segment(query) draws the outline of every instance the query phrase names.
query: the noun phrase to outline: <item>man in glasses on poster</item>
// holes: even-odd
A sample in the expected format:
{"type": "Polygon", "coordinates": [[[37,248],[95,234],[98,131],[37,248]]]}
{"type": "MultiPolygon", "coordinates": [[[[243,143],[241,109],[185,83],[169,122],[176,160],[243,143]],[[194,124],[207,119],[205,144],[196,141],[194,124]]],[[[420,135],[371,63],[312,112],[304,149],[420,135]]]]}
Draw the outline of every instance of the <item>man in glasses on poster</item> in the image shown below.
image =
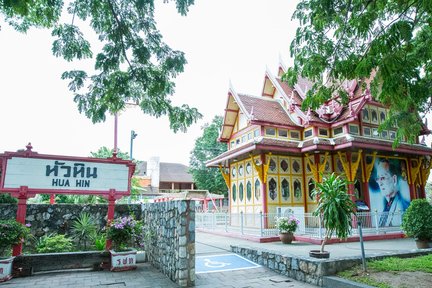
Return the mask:
{"type": "Polygon", "coordinates": [[[410,202],[404,198],[400,190],[399,179],[401,174],[399,165],[393,161],[384,158],[380,158],[376,168],[376,178],[375,180],[378,185],[383,197],[383,209],[378,226],[382,227],[400,225],[400,216],[399,212],[405,211],[409,207],[410,202]]]}

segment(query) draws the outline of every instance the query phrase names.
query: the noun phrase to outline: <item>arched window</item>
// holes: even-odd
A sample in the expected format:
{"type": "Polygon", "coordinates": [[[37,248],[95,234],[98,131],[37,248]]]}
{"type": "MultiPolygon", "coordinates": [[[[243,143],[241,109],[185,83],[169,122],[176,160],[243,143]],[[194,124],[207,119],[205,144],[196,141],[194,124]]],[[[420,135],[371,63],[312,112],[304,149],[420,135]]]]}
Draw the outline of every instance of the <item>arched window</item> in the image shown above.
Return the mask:
{"type": "Polygon", "coordinates": [[[255,189],[255,194],[254,192],[256,200],[260,200],[261,194],[261,185],[259,180],[257,179],[256,178],[254,187],[255,189]]]}
{"type": "Polygon", "coordinates": [[[252,195],[252,191],[251,182],[249,181],[247,181],[246,192],[247,200],[250,201],[251,201],[252,195]]]}
{"type": "Polygon", "coordinates": [[[269,182],[269,196],[271,200],[275,200],[277,197],[277,184],[275,180],[273,179],[275,178],[271,178],[271,180],[269,182]]]}
{"type": "Polygon", "coordinates": [[[236,192],[237,192],[236,189],[236,184],[233,184],[232,189],[232,198],[233,202],[235,202],[237,197],[236,192]]]}

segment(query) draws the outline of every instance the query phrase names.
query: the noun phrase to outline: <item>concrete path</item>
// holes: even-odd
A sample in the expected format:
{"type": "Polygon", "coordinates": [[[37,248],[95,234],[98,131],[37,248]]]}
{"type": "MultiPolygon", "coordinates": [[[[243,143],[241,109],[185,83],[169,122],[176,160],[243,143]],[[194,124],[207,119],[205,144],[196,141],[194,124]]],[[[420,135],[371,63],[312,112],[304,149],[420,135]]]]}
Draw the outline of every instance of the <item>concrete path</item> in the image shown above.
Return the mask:
{"type": "MultiPolygon", "coordinates": [[[[291,244],[282,244],[282,242],[260,243],[237,238],[229,237],[217,234],[201,232],[196,232],[196,243],[197,247],[206,246],[196,250],[199,251],[206,251],[211,254],[212,249],[215,251],[230,251],[230,245],[245,247],[250,247],[283,252],[285,254],[308,257],[310,250],[315,250],[320,249],[320,245],[318,245],[302,242],[295,241],[291,244]]],[[[365,241],[364,245],[366,257],[385,254],[394,254],[404,252],[413,252],[417,251],[416,245],[414,240],[409,238],[404,238],[400,239],[385,240],[369,241],[365,241]]],[[[332,258],[352,257],[361,256],[361,246],[359,242],[349,242],[347,243],[340,243],[328,245],[325,246],[325,250],[329,251],[332,258]]]]}

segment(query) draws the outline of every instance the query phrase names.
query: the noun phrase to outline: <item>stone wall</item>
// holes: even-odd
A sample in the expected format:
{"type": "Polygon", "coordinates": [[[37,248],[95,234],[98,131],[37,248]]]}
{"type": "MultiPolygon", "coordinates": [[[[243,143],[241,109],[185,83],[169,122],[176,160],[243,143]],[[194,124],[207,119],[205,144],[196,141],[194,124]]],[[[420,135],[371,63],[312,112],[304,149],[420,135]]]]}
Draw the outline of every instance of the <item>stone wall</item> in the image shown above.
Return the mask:
{"type": "MultiPolygon", "coordinates": [[[[34,236],[39,237],[53,233],[69,235],[74,220],[78,218],[81,212],[87,212],[93,216],[98,226],[102,228],[106,225],[108,206],[107,204],[31,204],[27,205],[26,222],[31,224],[31,232],[34,236]]],[[[137,219],[141,219],[141,204],[135,204],[127,205],[125,204],[117,204],[115,207],[115,217],[126,215],[134,214],[137,219]]],[[[16,219],[17,204],[0,204],[0,219],[16,219]]]]}
{"type": "Polygon", "coordinates": [[[144,220],[146,245],[145,249],[149,262],[167,276],[174,282],[182,287],[195,286],[195,201],[183,200],[181,201],[174,201],[144,204],[142,218],[144,220]]]}
{"type": "MultiPolygon", "coordinates": [[[[319,259],[308,257],[302,257],[290,255],[282,255],[279,251],[263,250],[259,250],[252,248],[235,246],[231,246],[232,252],[236,253],[258,264],[291,278],[318,286],[323,286],[323,281],[325,276],[334,275],[339,272],[346,270],[354,266],[362,263],[361,257],[347,257],[341,258],[319,259]]],[[[424,251],[408,252],[402,252],[390,256],[403,258],[430,254],[432,249],[424,249],[424,251]]],[[[387,254],[368,256],[366,260],[377,260],[389,257],[391,257],[387,254]]]]}

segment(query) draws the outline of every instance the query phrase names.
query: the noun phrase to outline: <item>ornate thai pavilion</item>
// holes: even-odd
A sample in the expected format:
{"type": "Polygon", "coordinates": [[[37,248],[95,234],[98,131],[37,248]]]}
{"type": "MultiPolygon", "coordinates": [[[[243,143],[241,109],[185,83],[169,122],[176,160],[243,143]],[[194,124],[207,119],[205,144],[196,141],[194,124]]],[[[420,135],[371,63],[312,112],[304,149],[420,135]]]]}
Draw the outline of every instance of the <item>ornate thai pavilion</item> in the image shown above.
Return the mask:
{"type": "Polygon", "coordinates": [[[297,213],[312,212],[316,206],[316,200],[311,195],[315,181],[322,181],[322,175],[333,172],[344,175],[349,182],[349,192],[362,209],[372,211],[384,211],[382,196],[376,175],[377,163],[382,160],[390,160],[397,168],[399,190],[407,201],[425,197],[425,185],[430,172],[432,150],[424,142],[424,135],[430,133],[425,123],[421,132],[422,141],[412,144],[403,142],[394,150],[391,145],[396,136],[396,128],[379,132],[378,127],[386,118],[388,111],[386,107],[375,101],[370,93],[368,79],[363,86],[361,81],[348,81],[343,84],[349,96],[349,104],[344,106],[334,99],[327,102],[316,110],[301,111],[301,106],[307,91],[313,85],[310,81],[300,78],[294,87],[290,87],[280,78],[287,69],[280,63],[277,76],[266,70],[261,96],[254,96],[238,93],[230,86],[224,116],[224,121],[219,140],[228,144],[228,151],[207,162],[208,167],[219,167],[229,189],[230,213],[282,213],[288,207],[297,213]]]}

